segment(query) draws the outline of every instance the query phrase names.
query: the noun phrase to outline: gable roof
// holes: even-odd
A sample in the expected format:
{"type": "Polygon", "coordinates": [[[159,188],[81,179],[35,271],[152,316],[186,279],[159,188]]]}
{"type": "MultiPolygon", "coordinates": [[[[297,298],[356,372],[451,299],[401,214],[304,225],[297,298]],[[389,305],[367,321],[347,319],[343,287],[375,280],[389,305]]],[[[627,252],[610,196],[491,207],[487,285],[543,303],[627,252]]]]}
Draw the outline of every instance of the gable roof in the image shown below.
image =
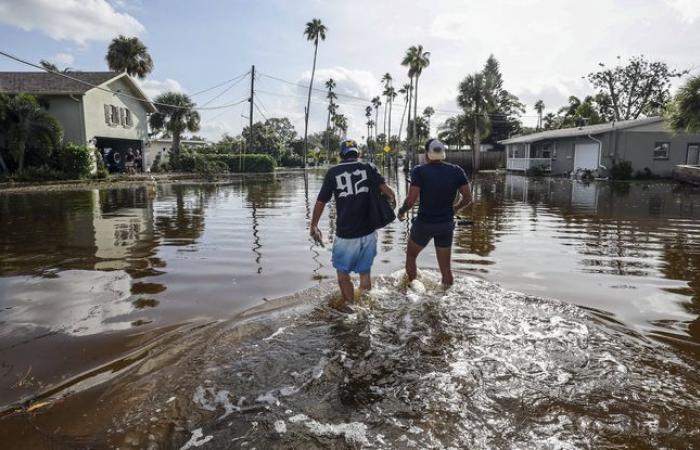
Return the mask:
{"type": "MultiPolygon", "coordinates": [[[[91,89],[91,86],[54,74],[46,72],[0,72],[0,92],[11,94],[24,93],[36,95],[55,95],[82,94],[91,89]]],[[[122,74],[115,72],[69,72],[67,75],[93,85],[99,85],[122,74]]]]}
{"type": "Polygon", "coordinates": [[[110,81],[122,78],[129,85],[135,96],[144,100],[144,107],[151,113],[158,111],[151,101],[132,78],[123,72],[104,71],[100,72],[70,72],[66,74],[75,80],[59,75],[47,72],[0,72],[0,93],[14,94],[23,93],[35,95],[81,95],[94,88],[91,86],[100,86],[110,81]]]}
{"type": "Polygon", "coordinates": [[[656,123],[662,121],[663,117],[652,117],[615,122],[611,122],[600,124],[578,127],[550,130],[540,132],[516,137],[500,141],[498,141],[502,144],[531,143],[546,140],[583,136],[600,134],[615,130],[620,130],[648,124],[656,123]]]}

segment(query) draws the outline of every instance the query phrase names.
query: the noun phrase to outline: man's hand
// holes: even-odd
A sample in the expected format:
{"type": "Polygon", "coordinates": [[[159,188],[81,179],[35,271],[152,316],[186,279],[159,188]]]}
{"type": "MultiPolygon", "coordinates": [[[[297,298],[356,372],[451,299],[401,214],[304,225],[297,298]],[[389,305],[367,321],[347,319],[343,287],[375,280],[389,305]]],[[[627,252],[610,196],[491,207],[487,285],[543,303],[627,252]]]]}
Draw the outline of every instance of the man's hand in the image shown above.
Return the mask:
{"type": "Polygon", "coordinates": [[[310,229],[310,233],[309,233],[312,239],[318,244],[322,246],[324,246],[322,233],[318,226],[311,226],[310,229]]]}

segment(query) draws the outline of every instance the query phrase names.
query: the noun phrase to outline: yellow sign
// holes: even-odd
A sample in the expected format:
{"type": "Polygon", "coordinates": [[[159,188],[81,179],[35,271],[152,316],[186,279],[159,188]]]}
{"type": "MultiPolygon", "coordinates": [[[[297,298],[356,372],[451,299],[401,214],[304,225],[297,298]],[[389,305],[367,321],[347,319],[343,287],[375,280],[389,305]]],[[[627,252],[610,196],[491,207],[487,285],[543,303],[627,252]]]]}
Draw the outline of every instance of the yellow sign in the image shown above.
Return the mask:
{"type": "Polygon", "coordinates": [[[387,153],[391,152],[391,147],[389,145],[385,145],[383,149],[384,153],[387,153]]]}

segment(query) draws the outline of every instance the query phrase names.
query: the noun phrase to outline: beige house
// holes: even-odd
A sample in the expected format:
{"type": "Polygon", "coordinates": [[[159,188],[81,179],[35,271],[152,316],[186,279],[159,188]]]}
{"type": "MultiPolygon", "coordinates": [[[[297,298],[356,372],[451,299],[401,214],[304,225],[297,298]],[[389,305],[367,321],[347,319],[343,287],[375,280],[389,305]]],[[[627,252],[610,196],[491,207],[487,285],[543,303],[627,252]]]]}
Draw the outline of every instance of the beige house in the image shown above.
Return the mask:
{"type": "Polygon", "coordinates": [[[148,114],[156,112],[156,108],[134,80],[125,73],[109,72],[69,72],[69,76],[82,82],[45,72],[0,72],[0,92],[8,94],[28,93],[37,97],[47,106],[47,111],[62,124],[64,129],[64,141],[84,145],[93,144],[102,151],[111,172],[119,172],[124,170],[125,156],[129,150],[144,152],[148,138],[148,114]]]}
{"type": "MultiPolygon", "coordinates": [[[[144,155],[144,167],[146,171],[150,171],[151,166],[156,157],[160,156],[160,163],[168,163],[173,143],[172,139],[168,138],[151,138],[146,144],[144,155]]],[[[182,147],[194,149],[206,147],[211,144],[209,142],[202,140],[182,139],[180,143],[182,147]]]]}

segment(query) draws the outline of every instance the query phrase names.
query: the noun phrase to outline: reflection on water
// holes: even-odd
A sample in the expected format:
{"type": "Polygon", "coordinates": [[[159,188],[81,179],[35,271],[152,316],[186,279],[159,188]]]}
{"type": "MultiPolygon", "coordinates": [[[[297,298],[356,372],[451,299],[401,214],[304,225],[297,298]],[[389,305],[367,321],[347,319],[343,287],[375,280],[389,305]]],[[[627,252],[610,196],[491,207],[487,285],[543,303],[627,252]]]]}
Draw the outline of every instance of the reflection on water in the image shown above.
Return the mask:
{"type": "MultiPolygon", "coordinates": [[[[226,184],[171,184],[123,189],[0,195],[0,404],[5,405],[60,380],[112,360],[145,343],[143,336],[164,326],[202,318],[226,318],[261,301],[304,289],[334,276],[330,261],[330,246],[318,247],[308,237],[309,214],[322,180],[323,172],[309,172],[307,178],[298,172],[241,178],[226,184]],[[64,357],[39,357],[58,344],[64,357]],[[29,372],[36,382],[17,384],[29,372]]],[[[684,343],[681,347],[692,352],[700,340],[700,192],[665,181],[626,184],[584,183],[561,179],[534,180],[503,174],[482,176],[474,182],[475,204],[466,214],[474,225],[457,227],[453,261],[456,270],[478,274],[513,290],[560,299],[592,309],[638,331],[684,343]]],[[[388,273],[401,268],[409,224],[396,222],[380,232],[376,273],[388,273]]],[[[332,239],[335,210],[329,207],[322,224],[325,235],[332,239]]],[[[407,190],[401,174],[387,176],[402,198],[407,190]]],[[[427,249],[418,262],[424,267],[436,267],[433,249],[427,249]]]]}

